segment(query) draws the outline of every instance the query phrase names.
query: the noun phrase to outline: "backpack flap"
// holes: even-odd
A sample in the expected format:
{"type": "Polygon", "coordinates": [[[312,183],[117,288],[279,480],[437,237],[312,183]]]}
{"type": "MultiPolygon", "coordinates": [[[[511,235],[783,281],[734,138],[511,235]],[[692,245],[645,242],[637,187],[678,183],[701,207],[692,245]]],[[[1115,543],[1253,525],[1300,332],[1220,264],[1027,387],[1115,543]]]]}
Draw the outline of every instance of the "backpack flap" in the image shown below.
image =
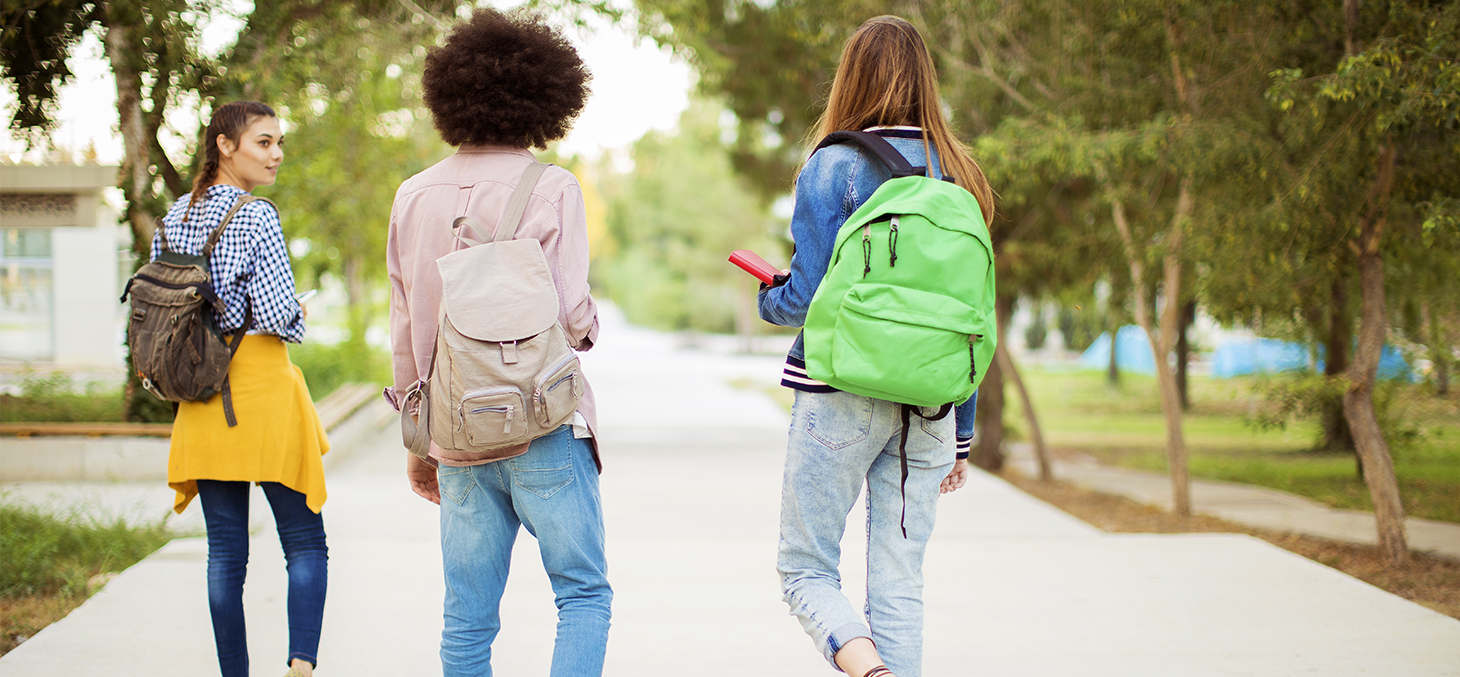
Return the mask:
{"type": "Polygon", "coordinates": [[[556,289],[539,242],[531,238],[484,244],[448,254],[437,261],[443,285],[442,300],[446,319],[457,332],[478,341],[509,342],[535,336],[551,328],[557,320],[559,305],[556,289]]]}

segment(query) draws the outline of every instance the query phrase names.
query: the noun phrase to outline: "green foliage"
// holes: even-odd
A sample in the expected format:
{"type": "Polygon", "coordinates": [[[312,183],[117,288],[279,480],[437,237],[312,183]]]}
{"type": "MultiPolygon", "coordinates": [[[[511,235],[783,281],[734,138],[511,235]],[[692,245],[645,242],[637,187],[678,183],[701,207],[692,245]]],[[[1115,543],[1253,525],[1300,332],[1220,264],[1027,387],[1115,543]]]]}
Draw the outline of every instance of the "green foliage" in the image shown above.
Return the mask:
{"type": "Polygon", "coordinates": [[[284,161],[276,186],[258,190],[280,204],[286,236],[291,239],[297,283],[301,289],[319,286],[326,275],[343,282],[349,298],[349,327],[352,340],[363,340],[364,331],[381,309],[372,302],[385,280],[385,249],[389,217],[396,189],[402,181],[452,151],[433,133],[422,100],[421,73],[425,50],[413,39],[403,40],[398,26],[374,23],[339,5],[320,16],[292,26],[293,58],[272,87],[288,121],[284,161]]]}
{"type": "Polygon", "coordinates": [[[86,594],[90,577],[101,573],[124,570],[171,540],[172,536],[161,520],[152,524],[133,526],[122,520],[107,522],[87,519],[76,514],[55,516],[44,513],[31,506],[6,501],[0,503],[0,551],[5,555],[0,560],[0,599],[41,594],[86,594]]]}
{"type": "Polygon", "coordinates": [[[393,381],[390,356],[386,351],[373,348],[362,342],[347,342],[333,345],[310,343],[289,346],[289,358],[303,373],[312,398],[318,400],[327,396],[340,386],[352,382],[365,383],[388,384],[393,381]]]}
{"type": "MultiPolygon", "coordinates": [[[[9,423],[62,422],[122,422],[122,401],[120,389],[106,386],[99,382],[90,382],[78,390],[69,375],[61,372],[48,374],[28,374],[22,378],[22,395],[0,395],[0,421],[9,423]]],[[[171,420],[170,404],[167,419],[171,420]]]]}
{"type": "Polygon", "coordinates": [[[1060,308],[1057,321],[1062,334],[1065,350],[1083,351],[1089,347],[1099,335],[1108,329],[1104,314],[1093,308],[1083,306],[1060,308]]]}
{"type": "Polygon", "coordinates": [[[725,259],[735,249],[753,249],[773,263],[787,263],[775,234],[785,227],[770,216],[764,204],[735,177],[726,150],[720,141],[719,106],[699,100],[682,117],[677,135],[650,133],[634,145],[634,171],[604,180],[609,241],[594,265],[594,280],[634,322],[665,329],[693,329],[728,333],[735,329],[737,295],[753,295],[756,282],[725,259]]]}

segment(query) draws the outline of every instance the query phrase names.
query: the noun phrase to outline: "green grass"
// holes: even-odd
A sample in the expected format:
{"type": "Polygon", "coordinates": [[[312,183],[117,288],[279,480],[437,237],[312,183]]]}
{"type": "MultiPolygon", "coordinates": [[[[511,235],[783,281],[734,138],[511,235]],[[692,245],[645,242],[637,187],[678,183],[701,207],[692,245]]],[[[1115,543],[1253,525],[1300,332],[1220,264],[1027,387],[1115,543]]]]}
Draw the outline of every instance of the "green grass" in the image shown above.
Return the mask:
{"type": "Polygon", "coordinates": [[[95,382],[89,383],[78,392],[69,376],[63,373],[44,375],[27,375],[22,382],[22,394],[18,396],[6,394],[0,396],[0,422],[9,423],[65,422],[119,422],[123,420],[123,400],[120,387],[109,387],[95,382]]]}
{"type": "Polygon", "coordinates": [[[96,575],[126,569],[173,538],[162,522],[134,527],[122,521],[100,522],[73,515],[51,515],[24,504],[0,503],[0,551],[5,554],[0,560],[0,599],[42,595],[74,595],[87,593],[89,580],[96,575]]]}
{"type": "MultiPolygon", "coordinates": [[[[1311,451],[1320,435],[1314,421],[1288,421],[1284,427],[1264,429],[1250,423],[1270,406],[1253,388],[1255,380],[1193,378],[1190,384],[1192,408],[1183,420],[1192,476],[1256,484],[1302,495],[1338,508],[1372,510],[1367,487],[1357,473],[1353,455],[1311,451]]],[[[1166,471],[1165,428],[1154,378],[1124,373],[1119,387],[1109,387],[1102,372],[1026,369],[1024,375],[1048,443],[1055,448],[1082,452],[1119,466],[1166,471]]],[[[1460,406],[1460,397],[1437,398],[1424,385],[1399,387],[1392,397],[1388,417],[1402,433],[1392,436],[1391,449],[1407,515],[1460,523],[1460,406]]],[[[1014,409],[1007,418],[1022,425],[1022,416],[1014,409]]]]}

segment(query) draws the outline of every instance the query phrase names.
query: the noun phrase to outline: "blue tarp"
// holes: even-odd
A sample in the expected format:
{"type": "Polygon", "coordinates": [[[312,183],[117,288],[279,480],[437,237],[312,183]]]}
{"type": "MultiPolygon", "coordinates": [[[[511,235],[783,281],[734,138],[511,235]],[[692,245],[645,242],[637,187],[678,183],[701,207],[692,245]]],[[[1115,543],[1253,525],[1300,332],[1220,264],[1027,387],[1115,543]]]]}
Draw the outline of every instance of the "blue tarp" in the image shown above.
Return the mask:
{"type": "MultiPolygon", "coordinates": [[[[1309,347],[1301,344],[1273,339],[1258,338],[1225,343],[1215,351],[1212,361],[1212,375],[1218,378],[1228,378],[1247,374],[1308,370],[1310,363],[1309,347]]],[[[1399,351],[1392,346],[1386,344],[1382,350],[1377,376],[1381,380],[1400,379],[1414,381],[1415,375],[1399,351]]],[[[1324,348],[1320,346],[1313,371],[1322,372],[1325,367],[1324,348]]]]}
{"type": "Polygon", "coordinates": [[[1225,343],[1217,348],[1212,357],[1212,375],[1217,378],[1226,378],[1257,373],[1273,373],[1287,371],[1308,370],[1310,363],[1309,350],[1301,344],[1266,338],[1257,338],[1225,343]]]}
{"type": "MultiPolygon", "coordinates": [[[[1153,355],[1147,334],[1140,327],[1133,325],[1127,325],[1120,328],[1117,335],[1116,350],[1117,365],[1120,370],[1146,374],[1154,374],[1156,370],[1153,355]]],[[[1103,370],[1108,369],[1111,352],[1109,332],[1100,335],[1080,357],[1080,363],[1083,368],[1103,370]]]]}
{"type": "MultiPolygon", "coordinates": [[[[1310,348],[1302,344],[1266,338],[1254,338],[1225,342],[1211,356],[1211,374],[1218,379],[1243,375],[1310,370],[1310,348]]],[[[1117,343],[1117,367],[1124,371],[1146,374],[1155,374],[1155,364],[1147,335],[1139,326],[1127,325],[1120,328],[1117,343]]],[[[1386,344],[1383,349],[1378,370],[1378,379],[1401,379],[1413,381],[1416,376],[1397,349],[1386,344]]],[[[1081,368],[1103,370],[1108,368],[1111,348],[1109,334],[1103,333],[1080,355],[1081,368]]],[[[1320,373],[1324,369],[1323,349],[1320,345],[1316,364],[1311,369],[1320,373]]]]}

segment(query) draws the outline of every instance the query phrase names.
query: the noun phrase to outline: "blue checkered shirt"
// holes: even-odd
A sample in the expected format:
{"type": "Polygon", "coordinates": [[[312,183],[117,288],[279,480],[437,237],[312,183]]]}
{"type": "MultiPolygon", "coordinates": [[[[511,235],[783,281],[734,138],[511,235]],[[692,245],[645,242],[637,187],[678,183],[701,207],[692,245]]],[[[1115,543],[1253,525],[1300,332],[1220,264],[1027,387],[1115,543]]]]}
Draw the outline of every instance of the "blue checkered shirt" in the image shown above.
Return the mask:
{"type": "MultiPolygon", "coordinates": [[[[224,231],[210,258],[214,288],[226,309],[218,324],[225,334],[237,331],[243,325],[247,301],[251,299],[253,304],[252,332],[274,334],[286,341],[299,343],[304,335],[305,325],[300,305],[294,297],[294,279],[278,213],[268,202],[256,201],[242,207],[224,231]]],[[[220,184],[208,188],[203,203],[192,207],[190,196],[183,196],[174,203],[162,220],[170,250],[180,254],[200,255],[208,237],[244,191],[236,186],[220,184]],[[188,220],[183,222],[184,213],[189,211],[188,220]]],[[[161,237],[155,234],[152,245],[153,259],[160,249],[161,237]]]]}

